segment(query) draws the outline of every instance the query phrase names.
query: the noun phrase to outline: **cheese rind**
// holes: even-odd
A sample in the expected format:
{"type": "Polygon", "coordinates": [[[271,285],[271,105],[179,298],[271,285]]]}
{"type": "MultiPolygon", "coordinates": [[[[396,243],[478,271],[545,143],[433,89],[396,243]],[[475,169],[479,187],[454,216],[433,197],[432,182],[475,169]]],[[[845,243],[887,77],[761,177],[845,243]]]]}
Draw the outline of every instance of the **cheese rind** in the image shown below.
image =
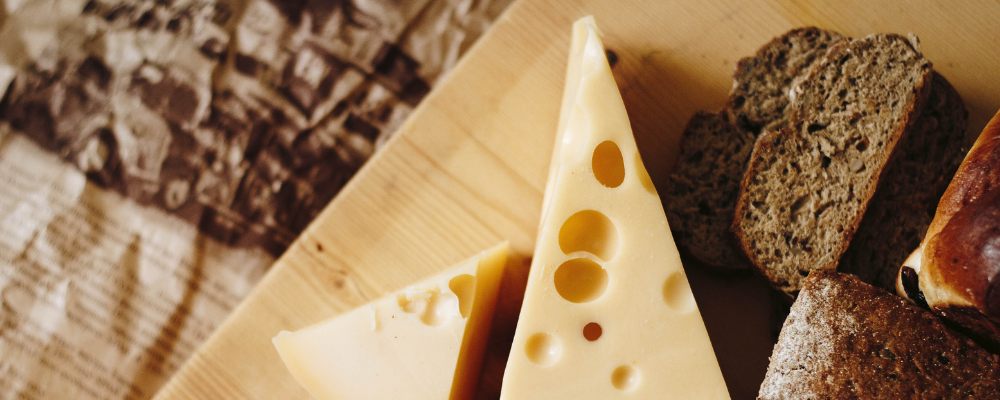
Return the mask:
{"type": "Polygon", "coordinates": [[[627,114],[592,16],[576,21],[557,138],[529,281],[503,383],[502,400],[651,398],[706,399],[728,398],[728,392],[671,235],[660,200],[644,168],[633,137],[627,114]]]}
{"type": "Polygon", "coordinates": [[[382,399],[396,398],[437,400],[446,399],[472,399],[490,329],[499,284],[508,256],[509,246],[505,243],[484,252],[438,275],[325,322],[294,332],[283,331],[273,338],[273,343],[289,371],[312,396],[320,400],[382,399]]]}

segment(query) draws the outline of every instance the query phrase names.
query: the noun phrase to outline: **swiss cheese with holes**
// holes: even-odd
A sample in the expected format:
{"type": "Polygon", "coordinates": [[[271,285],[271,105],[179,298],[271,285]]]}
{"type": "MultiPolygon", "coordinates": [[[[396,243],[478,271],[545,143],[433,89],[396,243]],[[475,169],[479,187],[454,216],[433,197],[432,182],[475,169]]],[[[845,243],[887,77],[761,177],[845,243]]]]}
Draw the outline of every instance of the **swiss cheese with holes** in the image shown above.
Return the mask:
{"type": "Polygon", "coordinates": [[[296,332],[281,332],[272,340],[290,373],[314,397],[319,400],[390,399],[421,399],[432,400],[472,398],[492,320],[499,284],[509,252],[508,244],[502,244],[461,263],[456,267],[427,280],[330,320],[296,332]]]}
{"type": "Polygon", "coordinates": [[[718,363],[683,269],[659,198],[640,158],[625,109],[592,16],[575,23],[557,139],[543,206],[542,219],[526,292],[504,378],[501,400],[549,399],[716,399],[729,397],[718,363]]]}

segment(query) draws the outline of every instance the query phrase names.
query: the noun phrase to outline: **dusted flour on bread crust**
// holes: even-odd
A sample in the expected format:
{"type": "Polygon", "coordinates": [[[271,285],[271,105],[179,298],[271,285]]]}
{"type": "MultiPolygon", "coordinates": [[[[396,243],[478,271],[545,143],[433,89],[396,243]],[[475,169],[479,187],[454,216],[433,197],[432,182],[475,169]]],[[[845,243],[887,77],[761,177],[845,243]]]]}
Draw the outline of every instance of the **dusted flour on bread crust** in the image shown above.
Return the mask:
{"type": "Polygon", "coordinates": [[[758,395],[758,399],[833,399],[856,398],[907,399],[1000,399],[1000,356],[989,353],[967,338],[951,330],[937,317],[883,290],[864,283],[856,276],[829,271],[814,271],[808,277],[783,327],[766,375],[758,395]]]}

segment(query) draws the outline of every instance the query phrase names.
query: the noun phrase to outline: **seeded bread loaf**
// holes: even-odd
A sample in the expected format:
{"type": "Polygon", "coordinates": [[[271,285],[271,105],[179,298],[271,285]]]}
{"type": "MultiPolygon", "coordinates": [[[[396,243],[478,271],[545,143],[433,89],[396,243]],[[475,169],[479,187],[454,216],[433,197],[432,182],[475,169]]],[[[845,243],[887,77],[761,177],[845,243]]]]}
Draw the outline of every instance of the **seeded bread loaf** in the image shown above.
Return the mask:
{"type": "Polygon", "coordinates": [[[794,296],[801,286],[801,281],[811,270],[836,268],[860,222],[884,169],[899,141],[913,127],[930,89],[931,65],[907,38],[892,34],[876,34],[861,39],[845,40],[835,44],[804,80],[793,89],[788,124],[761,134],[754,146],[736,205],[733,229],[739,245],[750,260],[775,288],[794,296]]]}
{"type": "Polygon", "coordinates": [[[830,271],[814,271],[807,279],[785,322],[773,352],[768,370],[759,391],[758,399],[843,399],[847,398],[912,399],[1000,399],[1000,357],[986,351],[967,338],[953,331],[932,314],[910,304],[884,290],[867,285],[854,276],[830,271]]]}
{"type": "Polygon", "coordinates": [[[792,30],[762,46],[753,56],[744,58],[737,63],[732,91],[725,107],[717,113],[698,112],[689,122],[683,133],[680,146],[680,160],[670,178],[665,197],[665,210],[678,244],[699,261],[720,270],[747,270],[750,265],[737,248],[730,232],[737,191],[754,141],[764,127],[782,122],[787,118],[788,93],[792,85],[802,79],[833,43],[845,38],[840,33],[809,27],[792,30]]]}
{"type": "Polygon", "coordinates": [[[964,144],[968,113],[960,96],[944,77],[935,72],[932,78],[930,95],[912,131],[897,148],[897,154],[886,168],[886,172],[849,247],[840,260],[839,271],[858,275],[865,282],[894,292],[897,271],[912,250],[919,245],[931,222],[938,200],[960,164],[965,153],[964,144]]]}

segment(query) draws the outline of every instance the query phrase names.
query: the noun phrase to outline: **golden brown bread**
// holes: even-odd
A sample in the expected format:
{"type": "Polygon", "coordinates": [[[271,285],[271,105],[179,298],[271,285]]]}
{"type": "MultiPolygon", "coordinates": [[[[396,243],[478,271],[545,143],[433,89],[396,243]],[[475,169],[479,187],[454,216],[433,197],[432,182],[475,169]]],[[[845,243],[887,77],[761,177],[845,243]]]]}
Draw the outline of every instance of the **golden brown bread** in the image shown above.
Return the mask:
{"type": "Polygon", "coordinates": [[[949,186],[943,195],[937,209],[934,220],[928,230],[927,237],[931,237],[941,230],[954,214],[964,206],[981,196],[990,189],[1000,186],[1000,130],[1000,112],[998,112],[986,126],[969,152],[949,186]]]}
{"type": "Polygon", "coordinates": [[[1000,111],[985,128],[963,162],[939,203],[935,216],[921,245],[907,260],[901,268],[897,280],[897,290],[901,296],[919,304],[928,306],[934,312],[959,326],[985,347],[994,352],[1000,352],[1000,111]]]}

